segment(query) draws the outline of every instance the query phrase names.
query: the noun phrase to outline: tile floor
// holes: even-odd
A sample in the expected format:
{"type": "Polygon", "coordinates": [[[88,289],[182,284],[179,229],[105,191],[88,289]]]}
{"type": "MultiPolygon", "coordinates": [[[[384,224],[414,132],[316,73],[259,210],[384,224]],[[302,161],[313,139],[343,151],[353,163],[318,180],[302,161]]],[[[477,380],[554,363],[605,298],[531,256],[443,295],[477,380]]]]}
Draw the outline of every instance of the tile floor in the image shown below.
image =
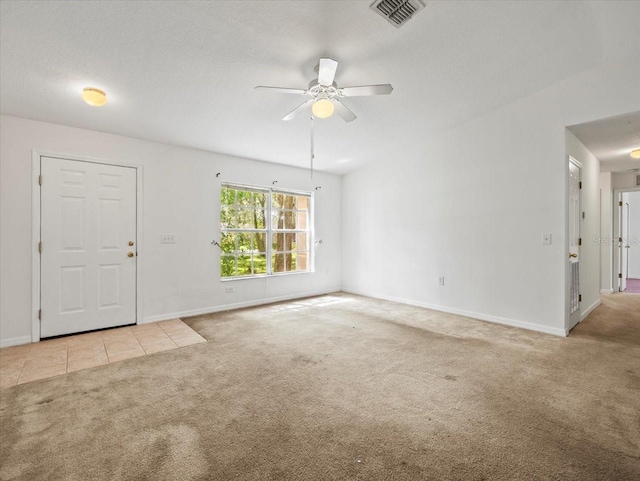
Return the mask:
{"type": "Polygon", "coordinates": [[[0,388],[16,385],[115,362],[144,355],[199,343],[207,341],[178,318],[155,323],[131,326],[70,336],[24,345],[0,349],[0,388]]]}

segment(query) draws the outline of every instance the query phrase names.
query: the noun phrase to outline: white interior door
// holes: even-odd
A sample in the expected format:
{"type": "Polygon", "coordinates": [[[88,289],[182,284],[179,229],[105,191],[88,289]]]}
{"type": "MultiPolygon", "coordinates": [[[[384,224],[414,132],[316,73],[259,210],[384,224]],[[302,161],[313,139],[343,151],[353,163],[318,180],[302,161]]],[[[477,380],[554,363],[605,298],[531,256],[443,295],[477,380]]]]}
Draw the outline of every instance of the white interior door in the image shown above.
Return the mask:
{"type": "Polygon", "coordinates": [[[569,252],[570,274],[570,327],[574,326],[581,320],[580,303],[580,274],[581,214],[580,185],[581,168],[573,162],[569,162],[569,252]]]}
{"type": "Polygon", "coordinates": [[[624,193],[622,197],[623,199],[620,211],[621,215],[620,256],[620,292],[626,291],[627,285],[627,280],[629,277],[629,260],[630,238],[630,228],[629,224],[630,212],[630,208],[627,197],[624,193]]]}
{"type": "Polygon", "coordinates": [[[96,163],[41,157],[42,186],[41,194],[41,338],[136,323],[136,277],[137,273],[136,198],[136,169],[96,163]]]}

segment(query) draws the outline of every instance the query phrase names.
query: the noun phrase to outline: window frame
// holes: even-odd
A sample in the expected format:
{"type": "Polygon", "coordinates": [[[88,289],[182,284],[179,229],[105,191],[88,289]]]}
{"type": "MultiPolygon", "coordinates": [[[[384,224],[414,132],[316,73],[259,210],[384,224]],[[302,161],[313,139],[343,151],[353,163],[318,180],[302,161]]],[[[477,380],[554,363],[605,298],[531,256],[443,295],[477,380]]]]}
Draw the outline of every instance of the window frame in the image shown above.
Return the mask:
{"type": "MultiPolygon", "coordinates": [[[[245,279],[252,279],[301,274],[315,273],[313,249],[314,243],[314,193],[309,191],[272,187],[261,186],[231,182],[222,182],[220,186],[220,194],[224,188],[249,192],[265,193],[266,197],[265,214],[265,229],[247,228],[224,228],[220,225],[220,234],[221,240],[225,233],[266,233],[266,273],[229,276],[223,278],[221,261],[225,253],[221,245],[218,265],[220,269],[220,280],[224,282],[245,279]],[[287,234],[303,233],[307,235],[308,269],[291,271],[273,272],[273,256],[277,253],[285,254],[292,251],[277,251],[273,249],[273,244],[276,233],[287,234]],[[272,218],[273,212],[280,210],[284,212],[291,209],[272,209],[272,198],[274,194],[301,196],[308,198],[308,206],[307,229],[274,229],[272,225],[272,218]]],[[[238,207],[235,203],[231,206],[222,203],[220,198],[219,221],[222,213],[222,209],[226,207],[238,207]]],[[[237,261],[240,251],[235,250],[234,255],[237,261]]],[[[298,212],[297,207],[293,212],[298,212]]],[[[238,268],[236,263],[236,274],[238,268]]]]}

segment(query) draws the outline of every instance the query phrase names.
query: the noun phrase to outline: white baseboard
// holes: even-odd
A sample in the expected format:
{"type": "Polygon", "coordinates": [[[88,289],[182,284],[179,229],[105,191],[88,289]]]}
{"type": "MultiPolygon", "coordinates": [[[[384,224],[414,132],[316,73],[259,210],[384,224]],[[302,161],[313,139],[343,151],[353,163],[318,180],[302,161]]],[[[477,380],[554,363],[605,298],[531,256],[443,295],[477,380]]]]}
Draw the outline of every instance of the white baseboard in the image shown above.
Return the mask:
{"type": "Polygon", "coordinates": [[[611,293],[615,292],[611,289],[601,289],[600,292],[601,295],[613,294],[611,293]]]}
{"type": "Polygon", "coordinates": [[[197,309],[176,312],[145,317],[142,323],[144,324],[173,319],[213,313],[238,309],[242,308],[251,307],[279,302],[292,300],[321,295],[329,294],[341,291],[341,287],[331,289],[307,292],[293,295],[281,296],[229,304],[208,307],[197,309]]]}
{"type": "Polygon", "coordinates": [[[595,302],[581,314],[581,322],[589,316],[595,309],[601,305],[601,303],[600,299],[599,299],[595,302]]]}
{"type": "Polygon", "coordinates": [[[556,328],[538,325],[533,323],[506,318],[454,308],[438,305],[389,296],[367,293],[345,288],[342,288],[343,292],[381,299],[424,308],[470,318],[524,329],[563,337],[568,336],[563,328],[556,328]]]}
{"type": "Polygon", "coordinates": [[[0,339],[0,348],[15,346],[25,344],[33,342],[31,336],[20,336],[22,337],[17,337],[4,339],[0,339]]]}

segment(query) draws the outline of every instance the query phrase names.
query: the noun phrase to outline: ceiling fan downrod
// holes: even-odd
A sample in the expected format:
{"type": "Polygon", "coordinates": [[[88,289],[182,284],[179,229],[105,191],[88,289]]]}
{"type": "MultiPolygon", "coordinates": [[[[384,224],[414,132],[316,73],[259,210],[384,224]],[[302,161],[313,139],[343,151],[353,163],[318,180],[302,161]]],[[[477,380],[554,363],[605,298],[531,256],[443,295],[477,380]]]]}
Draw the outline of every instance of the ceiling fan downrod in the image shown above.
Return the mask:
{"type": "Polygon", "coordinates": [[[310,140],[310,171],[311,179],[313,179],[314,157],[315,157],[314,150],[314,117],[312,114],[311,119],[310,140]]]}

